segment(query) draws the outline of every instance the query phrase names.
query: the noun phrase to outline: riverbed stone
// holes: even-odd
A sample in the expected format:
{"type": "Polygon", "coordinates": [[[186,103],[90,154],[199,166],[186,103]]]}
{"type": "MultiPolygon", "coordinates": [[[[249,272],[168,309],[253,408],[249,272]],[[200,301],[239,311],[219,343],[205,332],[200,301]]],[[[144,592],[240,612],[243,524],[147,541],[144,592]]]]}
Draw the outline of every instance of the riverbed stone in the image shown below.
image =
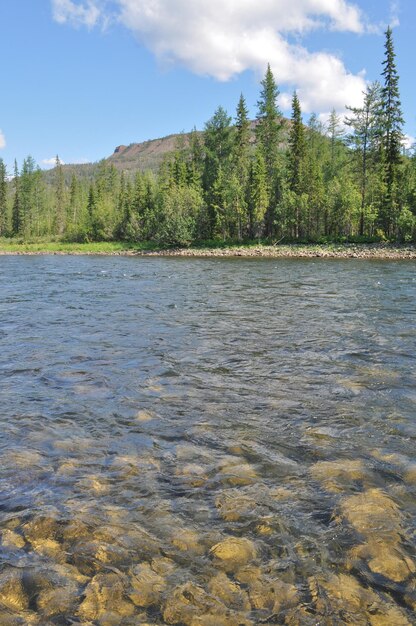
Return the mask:
{"type": "Polygon", "coordinates": [[[53,539],[41,539],[32,541],[32,546],[34,551],[43,556],[48,558],[52,561],[56,563],[65,563],[67,557],[64,551],[63,552],[62,544],[57,541],[53,539]]]}
{"type": "Polygon", "coordinates": [[[200,555],[204,554],[205,550],[204,546],[200,542],[200,538],[198,534],[194,531],[190,529],[177,529],[174,535],[171,540],[172,545],[182,552],[188,552],[196,555],[200,555]]]}
{"type": "Polygon", "coordinates": [[[215,498],[215,505],[221,517],[226,521],[232,522],[237,521],[250,515],[256,509],[257,503],[252,497],[243,493],[238,489],[225,489],[215,498]]]}
{"type": "Polygon", "coordinates": [[[167,624],[183,624],[190,626],[197,617],[208,615],[224,615],[226,608],[221,602],[210,595],[201,587],[192,582],[187,582],[174,590],[168,597],[164,606],[163,617],[167,624]]]}
{"type": "Polygon", "coordinates": [[[351,487],[356,481],[360,481],[364,482],[369,480],[369,476],[364,463],[358,459],[341,459],[334,461],[320,461],[314,464],[310,469],[311,474],[313,479],[321,483],[327,491],[336,493],[345,491],[346,487],[351,487]]]}
{"type": "Polygon", "coordinates": [[[240,458],[236,461],[227,461],[219,467],[220,474],[222,478],[222,482],[231,486],[243,486],[252,484],[256,482],[257,476],[256,472],[253,466],[246,462],[242,462],[240,458]]]}
{"type": "Polygon", "coordinates": [[[10,548],[23,548],[26,543],[23,537],[17,533],[12,530],[8,529],[4,529],[0,531],[1,539],[1,543],[3,547],[10,548]]]}
{"type": "Polygon", "coordinates": [[[334,575],[314,577],[309,579],[309,584],[312,600],[318,615],[332,615],[334,620],[345,620],[341,622],[354,626],[368,626],[411,626],[406,613],[389,599],[380,596],[372,590],[362,586],[355,577],[346,574],[334,575]]]}
{"type": "Polygon", "coordinates": [[[12,611],[26,611],[29,607],[29,598],[24,589],[22,571],[15,569],[9,568],[0,572],[0,603],[12,611]]]}
{"type": "Polygon", "coordinates": [[[359,560],[364,560],[372,572],[383,576],[395,582],[403,582],[416,574],[416,564],[398,543],[390,543],[383,541],[377,541],[377,539],[371,539],[365,544],[355,547],[350,551],[349,555],[352,565],[359,560]]]}
{"type": "Polygon", "coordinates": [[[300,599],[298,591],[295,586],[278,579],[271,580],[264,577],[252,582],[249,586],[249,597],[253,609],[269,610],[273,614],[279,614],[282,610],[291,608],[297,605],[300,599]]]}
{"type": "Polygon", "coordinates": [[[247,538],[229,537],[223,541],[215,545],[211,548],[210,553],[219,567],[223,567],[226,571],[234,571],[238,569],[256,558],[257,554],[257,550],[255,544],[247,538]]]}
{"type": "Polygon", "coordinates": [[[182,466],[178,466],[175,470],[175,476],[182,478],[185,483],[194,488],[201,487],[206,483],[208,479],[208,475],[205,467],[196,463],[188,463],[182,466]]]}
{"type": "Polygon", "coordinates": [[[236,611],[248,611],[250,608],[250,601],[247,593],[240,585],[233,581],[224,573],[220,572],[209,581],[208,589],[212,595],[218,599],[227,607],[236,611]]]}
{"type": "Polygon", "coordinates": [[[340,515],[337,519],[338,521],[345,520],[358,532],[366,536],[374,536],[375,531],[378,537],[385,536],[391,538],[391,533],[397,533],[400,529],[402,525],[402,515],[398,506],[391,498],[380,489],[374,488],[358,494],[344,498],[339,504],[340,515]]]}
{"type": "Polygon", "coordinates": [[[122,577],[114,573],[100,573],[93,578],[85,590],[85,598],[79,607],[78,614],[82,619],[91,620],[100,620],[103,624],[112,622],[112,615],[116,616],[120,623],[122,618],[133,615],[135,611],[134,606],[126,597],[125,582],[122,577]]]}
{"type": "Polygon", "coordinates": [[[26,540],[33,544],[41,540],[48,540],[46,539],[54,540],[58,538],[59,534],[59,527],[57,519],[55,517],[47,516],[41,516],[31,520],[24,524],[22,528],[23,534],[26,540]]]}
{"type": "Polygon", "coordinates": [[[38,596],[36,602],[38,610],[44,615],[48,617],[59,615],[63,615],[74,612],[79,598],[78,590],[75,585],[69,585],[65,587],[46,589],[41,591],[38,596]]]}
{"type": "Polygon", "coordinates": [[[237,581],[246,585],[252,584],[260,580],[263,574],[261,568],[255,565],[250,564],[250,565],[243,566],[234,573],[234,577],[237,581]]]}
{"type": "Polygon", "coordinates": [[[130,583],[133,591],[128,595],[131,600],[137,607],[146,608],[159,603],[161,599],[162,594],[166,588],[166,583],[164,578],[153,570],[149,564],[146,563],[135,566],[130,573],[130,583]]]}

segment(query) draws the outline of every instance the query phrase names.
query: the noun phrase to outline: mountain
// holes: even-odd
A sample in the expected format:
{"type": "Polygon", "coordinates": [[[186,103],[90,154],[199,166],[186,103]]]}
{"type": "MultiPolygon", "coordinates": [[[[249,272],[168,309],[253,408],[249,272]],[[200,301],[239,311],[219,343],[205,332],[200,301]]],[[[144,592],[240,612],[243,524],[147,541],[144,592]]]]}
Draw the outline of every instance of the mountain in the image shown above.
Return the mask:
{"type": "MultiPolygon", "coordinates": [[[[133,173],[137,171],[148,171],[157,172],[164,158],[179,148],[189,146],[191,133],[177,133],[160,138],[146,141],[139,143],[133,143],[127,146],[123,145],[116,147],[112,155],[102,160],[108,164],[113,165],[120,171],[128,173],[133,173]]],[[[100,162],[96,163],[80,164],[73,165],[73,164],[64,165],[63,168],[66,182],[69,183],[73,174],[82,179],[92,179],[100,166],[100,162]]],[[[283,117],[283,137],[282,148],[286,147],[286,139],[288,130],[291,122],[283,117]]],[[[256,121],[251,121],[251,144],[255,143],[255,131],[256,121]]],[[[54,175],[54,170],[50,170],[44,174],[46,178],[51,180],[54,175]]],[[[203,131],[198,131],[199,135],[203,136],[203,131]]]]}

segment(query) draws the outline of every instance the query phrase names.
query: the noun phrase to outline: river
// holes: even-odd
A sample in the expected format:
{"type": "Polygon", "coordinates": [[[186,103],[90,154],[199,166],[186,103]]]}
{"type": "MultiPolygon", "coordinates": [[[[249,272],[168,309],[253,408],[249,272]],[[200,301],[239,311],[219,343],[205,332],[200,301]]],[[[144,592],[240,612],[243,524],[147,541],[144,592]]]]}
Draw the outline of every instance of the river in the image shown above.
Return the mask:
{"type": "Polygon", "coordinates": [[[143,258],[41,256],[0,258],[0,624],[89,625],[178,624],[188,626],[245,626],[257,624],[354,624],[387,625],[414,624],[416,604],[416,458],[416,389],[415,264],[410,261],[143,258]]]}

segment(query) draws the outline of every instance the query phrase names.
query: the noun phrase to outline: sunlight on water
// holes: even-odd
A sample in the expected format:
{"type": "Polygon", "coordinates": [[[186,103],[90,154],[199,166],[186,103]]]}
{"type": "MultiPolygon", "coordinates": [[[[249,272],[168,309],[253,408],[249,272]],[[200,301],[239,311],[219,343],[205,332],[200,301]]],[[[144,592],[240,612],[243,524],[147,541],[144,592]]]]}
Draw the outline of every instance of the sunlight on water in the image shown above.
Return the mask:
{"type": "Polygon", "coordinates": [[[381,262],[99,258],[2,258],[0,316],[1,463],[0,482],[0,625],[131,625],[242,626],[260,624],[316,625],[335,624],[395,626],[414,623],[416,604],[415,521],[416,517],[415,402],[414,264],[381,262]]]}

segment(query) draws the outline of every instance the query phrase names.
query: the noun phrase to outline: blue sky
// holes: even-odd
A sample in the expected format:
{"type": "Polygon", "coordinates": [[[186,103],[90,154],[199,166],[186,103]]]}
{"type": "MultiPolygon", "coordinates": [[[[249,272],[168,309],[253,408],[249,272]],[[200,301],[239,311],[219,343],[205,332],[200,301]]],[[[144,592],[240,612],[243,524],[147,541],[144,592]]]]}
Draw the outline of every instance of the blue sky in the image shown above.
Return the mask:
{"type": "Polygon", "coordinates": [[[416,136],[416,104],[413,63],[416,56],[416,0],[239,0],[2,0],[0,4],[0,57],[3,61],[0,109],[0,154],[10,169],[15,158],[20,162],[30,153],[43,168],[57,153],[65,163],[95,161],[111,154],[116,146],[202,127],[221,103],[233,116],[240,93],[245,95],[251,116],[255,118],[259,87],[267,62],[271,64],[281,92],[281,109],[290,116],[289,100],[293,89],[298,89],[305,116],[313,110],[324,117],[333,106],[341,113],[345,104],[358,104],[366,81],[379,80],[384,51],[384,31],[388,23],[393,25],[406,134],[416,136]]]}

